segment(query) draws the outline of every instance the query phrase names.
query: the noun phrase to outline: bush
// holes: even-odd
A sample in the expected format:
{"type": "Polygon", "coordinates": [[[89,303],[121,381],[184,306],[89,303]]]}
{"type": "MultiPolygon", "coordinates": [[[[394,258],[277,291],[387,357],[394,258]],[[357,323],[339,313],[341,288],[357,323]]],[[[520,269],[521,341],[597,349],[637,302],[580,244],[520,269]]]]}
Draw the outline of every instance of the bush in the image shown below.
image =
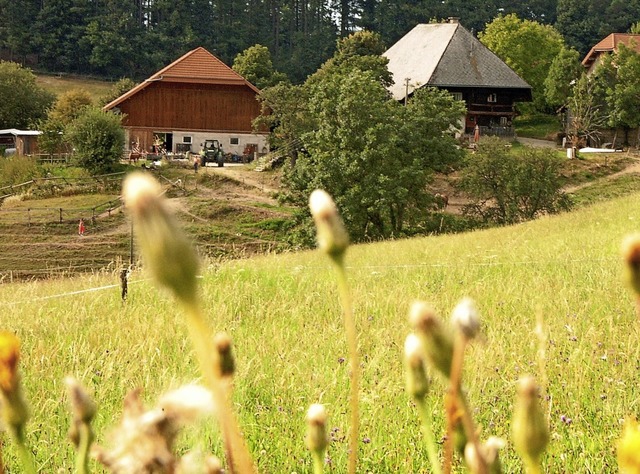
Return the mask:
{"type": "Polygon", "coordinates": [[[96,107],[86,107],[83,112],[69,127],[69,136],[78,160],[78,164],[94,174],[113,172],[124,150],[124,132],[121,126],[121,116],[106,112],[96,107]]]}
{"type": "Polygon", "coordinates": [[[516,153],[505,146],[505,142],[497,138],[487,137],[481,142],[477,153],[468,156],[459,186],[470,198],[472,203],[465,208],[465,214],[480,217],[483,221],[501,224],[509,224],[532,219],[547,213],[554,213],[570,208],[570,201],[562,191],[561,161],[553,151],[524,147],[516,153]]]}

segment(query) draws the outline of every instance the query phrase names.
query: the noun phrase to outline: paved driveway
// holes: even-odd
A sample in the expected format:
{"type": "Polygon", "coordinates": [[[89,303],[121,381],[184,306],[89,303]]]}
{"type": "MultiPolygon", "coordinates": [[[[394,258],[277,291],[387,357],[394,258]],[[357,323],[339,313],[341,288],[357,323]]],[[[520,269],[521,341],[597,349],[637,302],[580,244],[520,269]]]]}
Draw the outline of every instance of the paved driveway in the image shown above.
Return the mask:
{"type": "Polygon", "coordinates": [[[517,137],[517,141],[525,145],[533,147],[544,148],[559,148],[554,141],[529,138],[521,137],[517,137]]]}

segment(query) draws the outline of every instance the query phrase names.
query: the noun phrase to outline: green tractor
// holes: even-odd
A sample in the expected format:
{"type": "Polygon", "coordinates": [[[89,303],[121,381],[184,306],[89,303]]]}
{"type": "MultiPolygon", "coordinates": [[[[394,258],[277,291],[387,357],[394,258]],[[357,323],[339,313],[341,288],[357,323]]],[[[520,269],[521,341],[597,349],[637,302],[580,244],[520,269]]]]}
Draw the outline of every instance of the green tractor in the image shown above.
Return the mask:
{"type": "Polygon", "coordinates": [[[224,155],[221,143],[217,140],[213,139],[207,139],[202,146],[203,148],[201,152],[201,165],[205,166],[207,162],[217,163],[218,167],[224,167],[224,155]]]}

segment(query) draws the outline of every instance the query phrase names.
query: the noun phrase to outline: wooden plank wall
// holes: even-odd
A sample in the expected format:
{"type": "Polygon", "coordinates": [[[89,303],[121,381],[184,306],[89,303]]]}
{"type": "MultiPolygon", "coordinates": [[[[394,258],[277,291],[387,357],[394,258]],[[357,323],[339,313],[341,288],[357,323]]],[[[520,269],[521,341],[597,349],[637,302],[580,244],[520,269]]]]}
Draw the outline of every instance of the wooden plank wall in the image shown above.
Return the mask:
{"type": "Polygon", "coordinates": [[[150,85],[119,105],[122,113],[127,114],[124,125],[128,127],[152,127],[158,129],[212,130],[251,133],[251,121],[260,114],[260,107],[255,92],[246,86],[175,83],[160,81],[150,85]]]}

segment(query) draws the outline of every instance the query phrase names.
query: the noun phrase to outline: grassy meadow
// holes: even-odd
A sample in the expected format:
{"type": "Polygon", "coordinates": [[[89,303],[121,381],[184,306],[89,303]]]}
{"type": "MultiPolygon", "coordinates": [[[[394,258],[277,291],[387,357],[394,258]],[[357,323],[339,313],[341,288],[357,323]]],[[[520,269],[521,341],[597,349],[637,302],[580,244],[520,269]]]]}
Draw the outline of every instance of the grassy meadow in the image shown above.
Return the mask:
{"type": "MultiPolygon", "coordinates": [[[[616,472],[615,444],[626,416],[639,414],[640,388],[637,383],[640,355],[640,334],[632,297],[622,283],[619,249],[624,235],[640,230],[639,198],[636,194],[576,211],[515,226],[468,233],[355,246],[346,254],[358,326],[362,372],[360,445],[358,472],[387,473],[427,472],[427,463],[416,412],[405,393],[402,363],[403,342],[408,332],[407,312],[414,299],[431,301],[445,319],[462,296],[474,297],[483,317],[483,337],[466,352],[464,380],[483,439],[492,434],[510,439],[510,421],[517,379],[528,372],[547,384],[544,401],[550,416],[551,443],[544,458],[545,472],[616,472]],[[538,320],[544,320],[545,344],[534,331],[538,320]]],[[[333,268],[322,254],[312,251],[212,264],[204,268],[201,289],[206,311],[213,329],[227,331],[234,339],[237,368],[235,404],[248,443],[261,473],[311,473],[311,458],[304,446],[305,414],[310,404],[320,402],[327,406],[331,436],[327,472],[346,472],[348,417],[348,384],[347,351],[333,268]]],[[[102,273],[73,279],[0,285],[0,327],[15,332],[22,341],[21,372],[33,414],[27,432],[40,472],[70,472],[74,453],[65,437],[70,419],[62,379],[71,373],[93,392],[100,408],[94,424],[98,443],[109,445],[109,429],[121,416],[123,395],[139,386],[149,406],[165,391],[196,379],[199,375],[181,313],[170,296],[157,290],[142,272],[132,274],[127,304],[121,303],[117,274],[102,273]]],[[[221,441],[213,420],[185,430],[179,449],[197,445],[222,457],[221,441]]],[[[443,397],[444,383],[435,375],[429,401],[438,440],[444,433],[443,397]]],[[[522,472],[521,464],[509,442],[502,454],[504,472],[522,472]]],[[[4,441],[3,454],[9,472],[19,472],[11,447],[4,441]]]]}

